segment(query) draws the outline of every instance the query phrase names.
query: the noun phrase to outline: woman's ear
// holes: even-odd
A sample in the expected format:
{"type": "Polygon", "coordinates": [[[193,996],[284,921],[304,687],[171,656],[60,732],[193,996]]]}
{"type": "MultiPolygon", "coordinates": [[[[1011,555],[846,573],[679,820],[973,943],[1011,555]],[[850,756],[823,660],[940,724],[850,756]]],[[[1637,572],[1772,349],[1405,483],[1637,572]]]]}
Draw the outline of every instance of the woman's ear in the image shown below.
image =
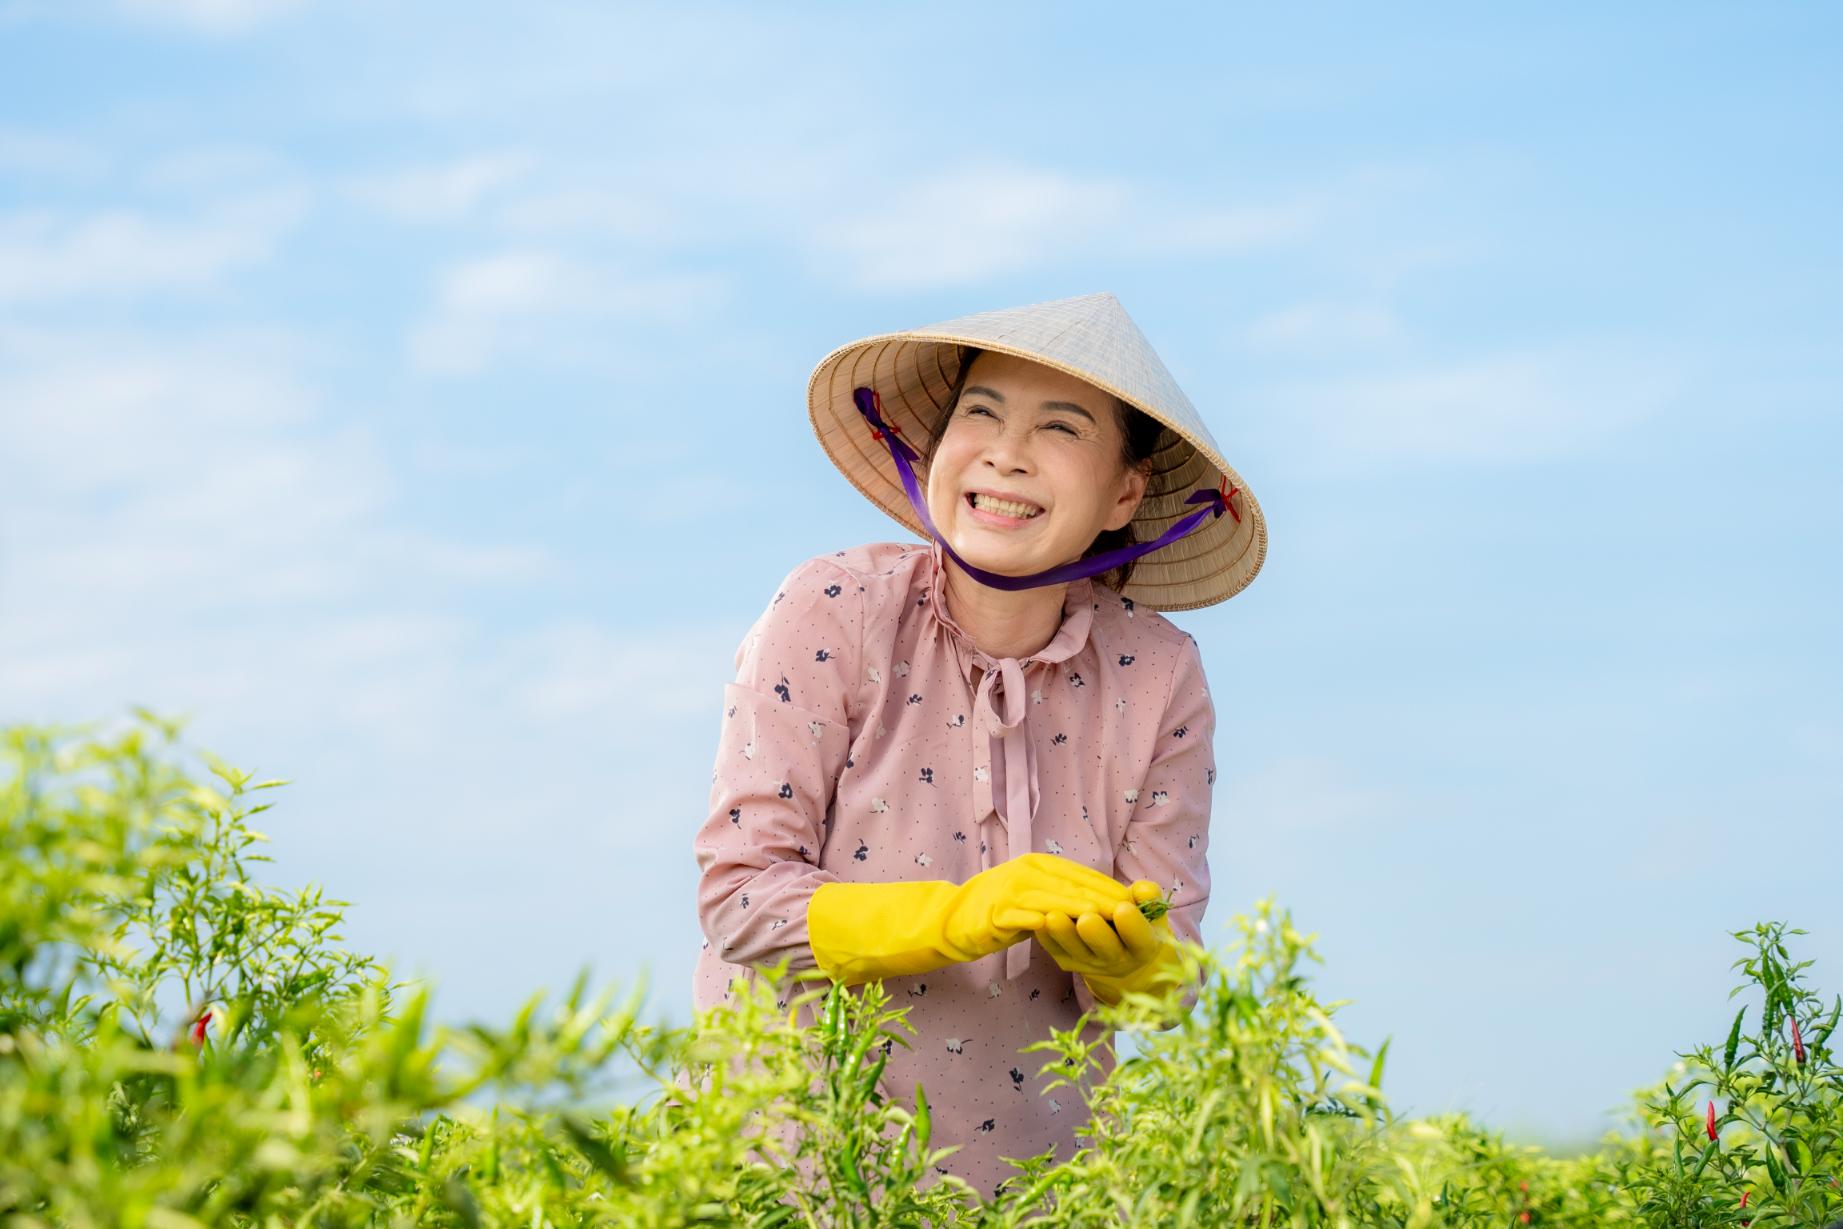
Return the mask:
{"type": "Polygon", "coordinates": [[[1123,528],[1133,520],[1149,483],[1149,474],[1146,469],[1136,466],[1129,467],[1123,478],[1125,484],[1115,505],[1111,510],[1104,526],[1107,530],[1117,530],[1123,528]]]}

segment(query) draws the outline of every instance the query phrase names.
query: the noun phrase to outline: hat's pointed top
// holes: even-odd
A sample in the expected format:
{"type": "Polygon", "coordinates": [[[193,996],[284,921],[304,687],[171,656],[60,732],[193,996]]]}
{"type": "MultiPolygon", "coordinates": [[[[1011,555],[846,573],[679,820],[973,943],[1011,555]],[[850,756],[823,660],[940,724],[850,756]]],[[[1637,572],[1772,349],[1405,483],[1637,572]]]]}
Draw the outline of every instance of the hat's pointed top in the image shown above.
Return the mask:
{"type": "Polygon", "coordinates": [[[908,331],[911,336],[932,337],[1005,351],[1052,365],[1106,388],[1142,409],[1163,412],[1197,437],[1214,445],[1196,410],[1115,295],[1103,292],[974,314],[908,331]]]}
{"type": "Polygon", "coordinates": [[[977,313],[940,322],[911,331],[982,335],[994,340],[1033,341],[1071,332],[1084,336],[1103,336],[1114,330],[1128,330],[1144,344],[1144,338],[1115,295],[1103,292],[977,313]]]}

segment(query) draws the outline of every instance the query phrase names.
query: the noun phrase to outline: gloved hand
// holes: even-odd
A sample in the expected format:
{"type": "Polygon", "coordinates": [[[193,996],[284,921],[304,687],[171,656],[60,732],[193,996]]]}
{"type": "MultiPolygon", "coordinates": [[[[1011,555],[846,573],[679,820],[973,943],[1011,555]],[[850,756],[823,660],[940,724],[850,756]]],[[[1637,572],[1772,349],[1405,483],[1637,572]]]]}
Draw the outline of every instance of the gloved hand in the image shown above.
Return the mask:
{"type": "Polygon", "coordinates": [[[820,968],[834,980],[849,985],[886,977],[920,973],[998,952],[1044,927],[1046,916],[1112,913],[1118,907],[1134,908],[1128,888],[1092,868],[1060,856],[1030,852],[976,874],[962,884],[940,881],[869,883],[832,882],[820,886],[810,898],[807,915],[810,947],[820,968]]]}
{"type": "Polygon", "coordinates": [[[1132,900],[1118,904],[1108,913],[1094,911],[1078,915],[1050,914],[1036,936],[1061,969],[1081,975],[1099,1000],[1113,1004],[1127,991],[1153,993],[1180,970],[1168,915],[1153,922],[1146,919],[1137,904],[1159,899],[1162,894],[1156,883],[1141,879],[1131,885],[1132,900]]]}

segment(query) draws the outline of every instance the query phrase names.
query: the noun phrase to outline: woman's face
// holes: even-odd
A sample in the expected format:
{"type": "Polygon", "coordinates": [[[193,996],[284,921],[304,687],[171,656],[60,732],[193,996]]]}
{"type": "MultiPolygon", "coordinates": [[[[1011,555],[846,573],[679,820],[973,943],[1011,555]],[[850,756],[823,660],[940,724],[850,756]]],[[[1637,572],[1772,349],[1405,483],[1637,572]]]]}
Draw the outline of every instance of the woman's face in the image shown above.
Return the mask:
{"type": "Polygon", "coordinates": [[[1114,398],[1080,379],[1025,359],[989,351],[977,355],[925,475],[927,506],[940,534],[969,565],[1004,575],[1027,575],[1076,560],[1102,530],[1122,528],[1131,520],[1146,486],[1145,476],[1121,464],[1122,438],[1114,398]],[[968,499],[975,492],[1011,497],[1037,510],[1026,518],[1009,514],[1019,509],[978,510],[968,499]]]}

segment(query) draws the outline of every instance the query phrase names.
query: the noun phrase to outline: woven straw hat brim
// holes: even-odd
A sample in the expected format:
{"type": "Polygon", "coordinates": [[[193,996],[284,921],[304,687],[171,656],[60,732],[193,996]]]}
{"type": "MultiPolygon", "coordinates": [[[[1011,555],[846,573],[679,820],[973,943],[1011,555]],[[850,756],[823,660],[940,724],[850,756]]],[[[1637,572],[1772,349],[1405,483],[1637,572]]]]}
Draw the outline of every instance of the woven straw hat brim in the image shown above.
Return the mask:
{"type": "Polygon", "coordinates": [[[1266,556],[1267,532],[1260,506],[1237,472],[1228,464],[1198,415],[1114,296],[1103,293],[974,315],[916,329],[870,336],[838,347],[816,365],[808,385],[809,421],[829,459],[866,498],[924,542],[929,538],[910,505],[892,458],[854,406],[852,392],[862,385],[877,390],[883,415],[918,452],[925,452],[958,374],[958,345],[1002,352],[1053,367],[1109,393],[1162,423],[1169,431],[1151,458],[1147,491],[1131,524],[1136,542],[1149,542],[1202,505],[1183,502],[1194,491],[1217,488],[1226,476],[1239,521],[1229,514],[1207,518],[1190,535],[1137,559],[1121,595],[1160,612],[1193,609],[1227,600],[1252,582],[1266,556]]]}

